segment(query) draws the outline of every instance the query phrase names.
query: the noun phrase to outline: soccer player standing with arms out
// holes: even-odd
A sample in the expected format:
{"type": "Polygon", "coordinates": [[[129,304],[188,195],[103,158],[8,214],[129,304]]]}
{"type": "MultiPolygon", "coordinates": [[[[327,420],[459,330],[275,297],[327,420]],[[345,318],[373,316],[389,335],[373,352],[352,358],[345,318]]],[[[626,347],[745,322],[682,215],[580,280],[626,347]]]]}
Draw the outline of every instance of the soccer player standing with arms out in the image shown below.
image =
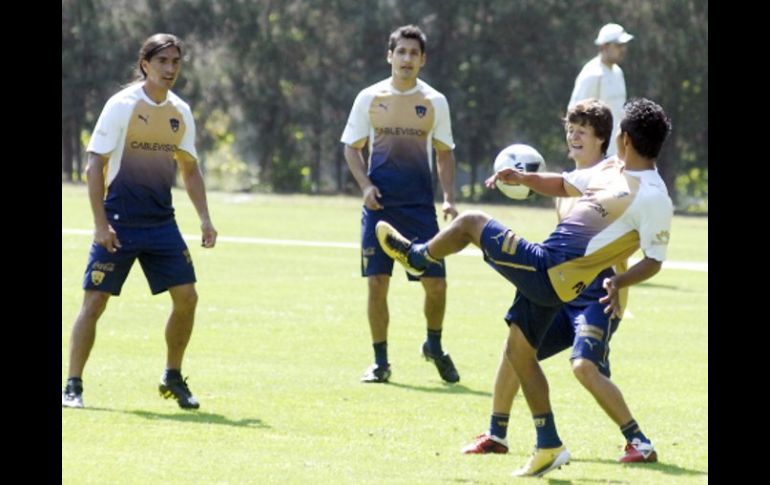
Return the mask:
{"type": "MultiPolygon", "coordinates": [[[[391,67],[392,76],[361,91],[356,98],[341,138],[347,163],[363,194],[361,274],[368,280],[367,311],[376,362],[366,370],[361,380],[368,383],[387,382],[391,375],[387,351],[389,316],[387,298],[394,260],[385,254],[376,241],[375,226],[380,221],[387,221],[412,240],[424,243],[439,231],[433,197],[431,166],[432,153],[435,148],[438,176],[443,192],[443,213],[445,219],[456,217],[453,186],[455,165],[449,109],[447,98],[417,77],[426,60],[425,48],[426,36],[417,26],[407,25],[398,28],[390,35],[387,60],[391,67]],[[364,156],[363,149],[368,144],[368,161],[364,156]]],[[[444,352],[441,342],[446,296],[445,268],[442,261],[427,270],[418,278],[408,273],[409,280],[420,280],[425,292],[424,312],[427,322],[427,337],[422,347],[422,355],[435,364],[442,379],[448,382],[459,382],[459,375],[449,355],[444,352]]]]}
{"type": "Polygon", "coordinates": [[[189,106],[170,90],[176,82],[182,63],[182,43],[175,35],[155,34],[145,41],[139,53],[138,67],[142,78],[109,98],[99,118],[88,146],[88,192],[94,219],[95,231],[83,283],[85,294],[80,312],[73,325],[70,343],[69,377],[62,395],[62,407],[83,407],[82,373],[94,343],[97,323],[111,295],[119,295],[123,284],[135,260],[139,260],[153,294],[169,291],[172,301],[172,310],[166,325],[167,358],[159,389],[163,397],[174,397],[181,408],[196,409],[200,406],[181,375],[182,360],[192,332],[198,296],[195,287],[195,274],[190,254],[175,221],[171,191],[178,165],[188,194],[200,218],[203,248],[213,248],[218,234],[209,217],[204,182],[198,165],[195,144],[195,124],[189,106]]]}

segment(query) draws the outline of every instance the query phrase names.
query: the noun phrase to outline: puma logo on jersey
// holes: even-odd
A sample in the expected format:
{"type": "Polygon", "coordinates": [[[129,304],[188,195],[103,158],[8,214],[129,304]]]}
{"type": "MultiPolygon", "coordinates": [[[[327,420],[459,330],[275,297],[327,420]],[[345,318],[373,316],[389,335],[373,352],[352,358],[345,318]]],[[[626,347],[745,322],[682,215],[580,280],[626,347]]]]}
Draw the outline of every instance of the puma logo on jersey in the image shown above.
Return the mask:
{"type": "Polygon", "coordinates": [[[145,124],[148,124],[149,116],[145,116],[141,114],[138,114],[138,118],[141,120],[145,122],[145,124]]]}

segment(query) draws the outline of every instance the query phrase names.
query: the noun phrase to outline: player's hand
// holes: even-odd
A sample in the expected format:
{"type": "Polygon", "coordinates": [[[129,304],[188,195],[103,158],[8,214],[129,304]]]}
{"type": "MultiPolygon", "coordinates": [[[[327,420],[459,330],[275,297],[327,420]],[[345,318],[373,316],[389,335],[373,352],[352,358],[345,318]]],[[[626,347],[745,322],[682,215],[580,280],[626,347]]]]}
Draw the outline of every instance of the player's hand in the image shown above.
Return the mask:
{"type": "Polygon", "coordinates": [[[202,247],[207,248],[212,248],[215,246],[218,233],[210,221],[207,221],[201,224],[202,238],[202,247]]]}
{"type": "Polygon", "coordinates": [[[607,295],[599,299],[599,303],[608,305],[604,309],[604,313],[609,313],[611,317],[619,317],[620,307],[619,290],[613,278],[605,278],[603,282],[603,288],[607,291],[607,295]]]}
{"type": "Polygon", "coordinates": [[[374,185],[370,185],[363,191],[363,195],[364,203],[365,207],[371,210],[380,210],[384,207],[379,203],[378,199],[381,198],[381,194],[378,188],[374,185]]]}
{"type": "Polygon", "coordinates": [[[452,220],[458,216],[458,212],[453,203],[445,200],[442,207],[442,211],[444,215],[444,220],[452,220]]]}
{"type": "Polygon", "coordinates": [[[499,180],[508,185],[520,185],[523,178],[523,173],[510,167],[508,167],[500,170],[485,180],[486,187],[491,189],[495,187],[495,182],[499,180]]]}
{"type": "Polygon", "coordinates": [[[118,249],[122,247],[113,228],[109,225],[102,227],[97,227],[94,232],[94,242],[104,247],[108,252],[115,253],[118,249]]]}

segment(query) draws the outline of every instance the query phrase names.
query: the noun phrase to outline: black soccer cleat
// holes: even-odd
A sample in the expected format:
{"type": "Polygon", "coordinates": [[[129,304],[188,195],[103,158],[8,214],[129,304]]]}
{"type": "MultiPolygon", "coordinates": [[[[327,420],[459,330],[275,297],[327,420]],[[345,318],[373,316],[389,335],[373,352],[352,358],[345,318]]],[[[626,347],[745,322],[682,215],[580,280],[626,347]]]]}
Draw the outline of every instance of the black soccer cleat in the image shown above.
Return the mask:
{"type": "Polygon", "coordinates": [[[180,408],[187,409],[198,409],[200,405],[197,399],[192,394],[186,382],[187,378],[182,378],[162,378],[159,387],[160,396],[167,399],[173,396],[176,400],[180,408]]]}
{"type": "Polygon", "coordinates": [[[372,364],[369,368],[368,367],[360,380],[365,383],[387,383],[391,375],[390,363],[386,367],[381,367],[376,364],[372,364]]]}
{"type": "Polygon", "coordinates": [[[82,395],[83,390],[82,385],[68,383],[62,393],[62,407],[73,408],[84,408],[83,402],[82,395]]]}
{"type": "Polygon", "coordinates": [[[429,352],[427,342],[424,342],[422,346],[422,354],[425,359],[434,363],[438,371],[441,378],[448,383],[454,383],[459,382],[460,378],[459,374],[449,354],[445,352],[443,355],[439,356],[434,355],[429,352]]]}

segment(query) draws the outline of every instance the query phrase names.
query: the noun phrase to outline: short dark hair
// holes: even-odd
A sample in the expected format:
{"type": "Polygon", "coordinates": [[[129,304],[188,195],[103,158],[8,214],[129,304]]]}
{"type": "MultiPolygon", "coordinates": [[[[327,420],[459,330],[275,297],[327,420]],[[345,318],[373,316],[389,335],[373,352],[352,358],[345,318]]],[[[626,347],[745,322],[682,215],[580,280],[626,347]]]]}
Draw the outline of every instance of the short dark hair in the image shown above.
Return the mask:
{"type": "Polygon", "coordinates": [[[389,41],[389,52],[394,50],[399,39],[414,39],[418,41],[420,45],[421,52],[425,54],[425,48],[427,39],[426,36],[418,26],[412,25],[411,24],[399,27],[390,34],[389,41]]]}
{"type": "Polygon", "coordinates": [[[162,33],[158,33],[151,36],[145,40],[139,52],[138,63],[138,69],[143,79],[146,79],[147,74],[142,66],[142,60],[151,60],[153,56],[163,49],[173,46],[178,48],[180,56],[182,55],[182,42],[176,35],[162,33]]]}
{"type": "Polygon", "coordinates": [[[646,98],[634,98],[627,101],[624,105],[624,116],[620,123],[621,133],[627,133],[635,150],[641,155],[652,160],[657,157],[663,144],[672,128],[671,121],[661,106],[646,98]]]}
{"type": "Polygon", "coordinates": [[[609,145],[613,126],[613,117],[610,109],[606,104],[599,100],[594,98],[589,98],[579,102],[568,110],[567,114],[564,120],[565,124],[565,130],[568,123],[591,126],[594,130],[595,135],[603,141],[601,148],[602,155],[606,155],[607,150],[609,145]]]}

